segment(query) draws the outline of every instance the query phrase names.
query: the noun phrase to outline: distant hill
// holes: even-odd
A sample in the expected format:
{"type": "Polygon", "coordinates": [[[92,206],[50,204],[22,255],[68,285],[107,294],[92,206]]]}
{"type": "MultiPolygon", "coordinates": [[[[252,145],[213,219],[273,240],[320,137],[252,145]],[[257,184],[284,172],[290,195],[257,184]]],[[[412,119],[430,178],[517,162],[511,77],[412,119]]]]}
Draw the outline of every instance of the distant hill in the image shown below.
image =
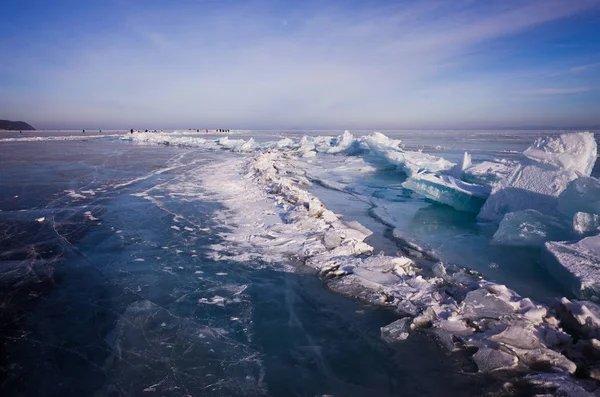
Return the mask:
{"type": "Polygon", "coordinates": [[[18,130],[33,131],[36,129],[35,128],[25,122],[19,121],[0,120],[0,130],[18,130]]]}

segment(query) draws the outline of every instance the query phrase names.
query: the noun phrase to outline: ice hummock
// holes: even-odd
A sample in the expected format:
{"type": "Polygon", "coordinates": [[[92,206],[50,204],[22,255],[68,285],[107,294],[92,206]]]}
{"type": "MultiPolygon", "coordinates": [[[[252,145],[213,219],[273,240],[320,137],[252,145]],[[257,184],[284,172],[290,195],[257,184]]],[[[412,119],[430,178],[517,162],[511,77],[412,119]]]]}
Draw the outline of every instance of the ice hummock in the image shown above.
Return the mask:
{"type": "Polygon", "coordinates": [[[464,182],[450,175],[441,175],[425,171],[420,171],[410,176],[401,186],[420,194],[429,199],[451,206],[460,211],[477,213],[481,208],[490,192],[490,188],[483,186],[464,182]]]}
{"type": "Polygon", "coordinates": [[[600,180],[592,177],[579,177],[570,183],[558,198],[558,210],[569,217],[573,216],[578,212],[600,215],[600,180]]]}
{"type": "Polygon", "coordinates": [[[493,161],[484,161],[480,163],[473,164],[465,169],[464,168],[462,179],[467,182],[485,185],[490,185],[492,186],[509,175],[518,163],[517,162],[504,159],[497,159],[493,161]]]}
{"type": "Polygon", "coordinates": [[[350,132],[346,130],[343,134],[335,138],[331,142],[330,147],[326,152],[330,154],[344,153],[349,154],[353,154],[358,153],[361,149],[358,141],[350,132]]]}
{"type": "Polygon", "coordinates": [[[592,133],[584,133],[564,134],[554,138],[540,138],[528,149],[523,154],[528,157],[514,169],[512,173],[495,185],[490,196],[477,217],[482,220],[499,222],[506,213],[531,209],[535,209],[541,212],[550,213],[556,209],[559,195],[566,190],[569,183],[581,176],[589,176],[596,160],[597,146],[592,133]]]}
{"type": "Polygon", "coordinates": [[[555,210],[558,202],[558,197],[566,188],[571,181],[577,178],[577,174],[573,171],[560,169],[542,164],[520,164],[510,175],[494,186],[489,197],[483,206],[477,219],[499,222],[506,213],[531,209],[535,209],[541,212],[550,213],[555,210]]]}
{"type": "Polygon", "coordinates": [[[351,155],[359,153],[363,150],[360,145],[360,141],[352,134],[346,130],[343,134],[336,137],[328,136],[318,136],[314,137],[308,136],[303,136],[297,150],[302,157],[314,157],[317,153],[336,154],[342,154],[351,155]]]}
{"type": "Polygon", "coordinates": [[[395,165],[409,176],[422,170],[433,172],[449,171],[455,164],[441,157],[438,157],[418,151],[405,151],[400,140],[394,140],[378,132],[372,134],[361,138],[362,142],[368,147],[372,154],[385,159],[391,164],[395,165]]]}
{"type": "Polygon", "coordinates": [[[544,247],[542,258],[542,264],[556,279],[562,283],[578,296],[599,299],[600,297],[600,235],[587,237],[577,242],[547,242],[544,247]]]}
{"type": "Polygon", "coordinates": [[[574,171],[586,176],[590,175],[596,161],[597,149],[597,145],[593,134],[589,132],[582,132],[580,133],[563,134],[557,137],[540,137],[529,148],[525,150],[523,154],[527,157],[538,162],[552,165],[558,168],[574,171]]]}
{"type": "Polygon", "coordinates": [[[515,246],[530,246],[539,247],[543,246],[546,241],[553,240],[565,240],[571,237],[570,228],[570,224],[567,224],[559,219],[540,213],[539,211],[528,209],[528,210],[512,212],[505,215],[499,225],[499,227],[493,237],[493,243],[498,245],[515,246]]]}

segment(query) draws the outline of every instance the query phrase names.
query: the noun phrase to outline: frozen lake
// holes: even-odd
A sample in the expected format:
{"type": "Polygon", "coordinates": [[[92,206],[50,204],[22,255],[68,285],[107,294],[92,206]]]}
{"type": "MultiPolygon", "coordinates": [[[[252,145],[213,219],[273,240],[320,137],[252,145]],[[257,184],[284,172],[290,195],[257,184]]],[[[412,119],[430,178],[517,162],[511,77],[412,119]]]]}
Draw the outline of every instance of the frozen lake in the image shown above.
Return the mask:
{"type": "MultiPolygon", "coordinates": [[[[0,133],[0,304],[2,395],[219,396],[241,395],[298,396],[475,396],[497,391],[502,385],[497,378],[473,374],[478,370],[463,352],[450,353],[438,346],[434,333],[418,332],[399,344],[386,344],[380,337],[380,328],[397,319],[397,314],[387,308],[371,305],[332,292],[313,269],[283,251],[252,252],[253,244],[235,240],[247,219],[239,214],[257,209],[265,200],[258,200],[244,209],[234,197],[239,183],[224,171],[254,154],[221,149],[231,144],[178,145],[177,139],[219,139],[222,135],[189,132],[173,133],[168,146],[124,140],[125,132],[54,132],[0,133]],[[225,197],[216,188],[222,182],[233,196],[225,197]]],[[[480,272],[488,280],[502,284],[543,304],[561,296],[574,297],[539,265],[540,249],[494,246],[491,241],[496,228],[477,221],[476,217],[424,198],[400,186],[407,178],[388,165],[367,156],[349,156],[321,153],[292,159],[309,183],[305,188],[346,221],[356,221],[373,232],[365,241],[378,252],[393,256],[404,248],[392,234],[392,229],[443,261],[480,272]]],[[[457,163],[466,149],[476,162],[498,159],[517,160],[535,138],[559,132],[495,131],[437,131],[405,132],[385,132],[390,138],[401,139],[409,150],[422,150],[457,163]]],[[[230,139],[254,139],[259,146],[289,137],[298,142],[303,135],[336,135],[341,132],[295,132],[245,131],[231,133],[230,139]]],[[[273,211],[269,232],[255,231],[259,238],[278,240],[270,234],[283,220],[273,211]]],[[[600,176],[598,162],[591,175],[600,176]]]]}

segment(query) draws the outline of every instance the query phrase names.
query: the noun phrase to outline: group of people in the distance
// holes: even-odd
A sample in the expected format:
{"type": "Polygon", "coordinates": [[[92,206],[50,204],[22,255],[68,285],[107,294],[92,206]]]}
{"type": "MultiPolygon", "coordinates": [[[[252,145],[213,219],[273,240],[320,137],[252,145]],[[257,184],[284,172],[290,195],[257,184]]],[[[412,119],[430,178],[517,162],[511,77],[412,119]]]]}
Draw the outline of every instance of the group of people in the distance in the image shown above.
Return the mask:
{"type": "MultiPolygon", "coordinates": [[[[220,128],[219,128],[214,131],[216,132],[230,132],[231,130],[220,128]]],[[[154,130],[150,131],[148,130],[143,131],[146,132],[163,132],[163,130],[154,130]]],[[[131,134],[135,133],[134,132],[133,128],[129,130],[130,135],[131,134]]],[[[198,130],[197,128],[196,132],[200,132],[199,128],[198,130]]],[[[190,127],[189,130],[189,131],[193,131],[190,127]]],[[[208,130],[205,130],[207,134],[208,134],[208,130]]],[[[84,135],[85,134],[85,130],[83,130],[84,135]]],[[[138,132],[142,131],[140,130],[136,131],[138,132]]],[[[102,132],[102,130],[99,131],[102,132]]]]}
{"type": "MultiPolygon", "coordinates": [[[[228,133],[231,131],[228,129],[215,129],[215,132],[223,132],[228,133]]],[[[144,132],[152,132],[156,133],[159,132],[163,132],[163,130],[153,130],[149,131],[147,128],[144,132]]],[[[130,129],[129,131],[131,135],[132,134],[134,133],[134,129],[130,129]]],[[[86,129],[83,129],[82,132],[83,133],[85,134],[86,129]]],[[[207,129],[204,131],[207,133],[210,131],[207,129]]],[[[200,132],[199,128],[195,131],[200,132]]],[[[99,130],[99,132],[102,132],[102,130],[99,130]]],[[[22,131],[18,131],[21,133],[22,133],[22,131]]],[[[190,131],[193,129],[189,129],[190,131]]]]}
{"type": "MultiPolygon", "coordinates": [[[[215,132],[223,132],[228,133],[231,131],[228,129],[215,129],[215,132]]],[[[207,129],[204,131],[207,133],[210,131],[207,129]]],[[[192,131],[194,130],[190,128],[189,130],[192,131]]],[[[198,132],[201,130],[197,129],[197,133],[198,132]]]]}
{"type": "MultiPolygon", "coordinates": [[[[222,132],[229,133],[230,131],[230,129],[216,129],[215,132],[222,132]]],[[[163,130],[154,130],[150,131],[147,129],[143,132],[155,132],[153,133],[159,132],[163,132],[163,130]]],[[[132,134],[134,133],[134,129],[130,129],[129,131],[131,135],[132,134]]],[[[207,129],[206,128],[205,133],[207,133],[210,131],[207,129]]],[[[200,132],[199,128],[195,131],[200,132]]],[[[191,131],[192,131],[192,129],[188,129],[191,131]]],[[[85,130],[82,131],[85,133],[85,130]]]]}

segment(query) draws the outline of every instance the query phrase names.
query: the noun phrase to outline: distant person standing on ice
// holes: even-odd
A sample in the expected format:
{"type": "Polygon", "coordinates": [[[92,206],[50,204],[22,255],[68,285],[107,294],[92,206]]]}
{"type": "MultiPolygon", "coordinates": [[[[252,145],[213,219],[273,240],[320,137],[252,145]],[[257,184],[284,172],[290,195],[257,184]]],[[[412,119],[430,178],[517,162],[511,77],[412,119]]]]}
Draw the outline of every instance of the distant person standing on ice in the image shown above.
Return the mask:
{"type": "Polygon", "coordinates": [[[130,134],[133,134],[134,130],[133,132],[133,129],[130,129],[130,134]]]}
{"type": "Polygon", "coordinates": [[[85,129],[83,129],[82,132],[85,133],[85,129]]]}

